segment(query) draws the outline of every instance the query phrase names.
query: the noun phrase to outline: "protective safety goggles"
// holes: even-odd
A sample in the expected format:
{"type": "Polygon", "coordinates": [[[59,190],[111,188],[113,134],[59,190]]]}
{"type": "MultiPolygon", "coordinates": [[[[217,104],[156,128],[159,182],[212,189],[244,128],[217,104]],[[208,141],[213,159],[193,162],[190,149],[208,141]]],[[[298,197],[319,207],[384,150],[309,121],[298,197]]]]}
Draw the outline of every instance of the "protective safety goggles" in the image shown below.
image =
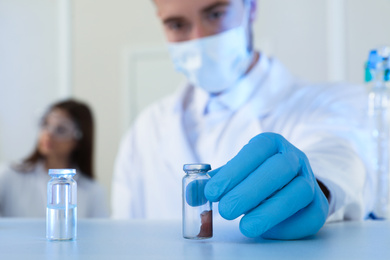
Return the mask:
{"type": "Polygon", "coordinates": [[[57,114],[53,112],[47,115],[45,119],[41,121],[40,127],[41,131],[45,131],[49,133],[55,137],[56,138],[64,140],[70,139],[74,139],[78,140],[82,138],[82,133],[78,128],[74,122],[70,120],[69,119],[57,114]]]}

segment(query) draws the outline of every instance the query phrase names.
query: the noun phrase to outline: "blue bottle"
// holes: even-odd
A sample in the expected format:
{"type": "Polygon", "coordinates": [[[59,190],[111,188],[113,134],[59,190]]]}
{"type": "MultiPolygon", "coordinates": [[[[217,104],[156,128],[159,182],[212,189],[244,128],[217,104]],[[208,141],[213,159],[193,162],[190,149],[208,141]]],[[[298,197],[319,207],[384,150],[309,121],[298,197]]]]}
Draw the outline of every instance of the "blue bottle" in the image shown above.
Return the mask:
{"type": "Polygon", "coordinates": [[[371,50],[366,67],[366,81],[368,84],[368,122],[372,140],[371,158],[372,158],[372,169],[375,175],[375,201],[373,213],[374,218],[381,219],[389,219],[389,174],[390,166],[389,168],[390,122],[390,47],[383,47],[372,51],[371,50]]]}

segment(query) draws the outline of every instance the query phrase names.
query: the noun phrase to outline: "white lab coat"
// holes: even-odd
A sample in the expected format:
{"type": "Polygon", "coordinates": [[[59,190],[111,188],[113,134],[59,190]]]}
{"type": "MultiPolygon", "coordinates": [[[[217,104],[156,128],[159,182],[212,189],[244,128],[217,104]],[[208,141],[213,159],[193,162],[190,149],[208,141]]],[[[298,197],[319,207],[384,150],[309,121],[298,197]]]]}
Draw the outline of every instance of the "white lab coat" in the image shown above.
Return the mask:
{"type": "MultiPolygon", "coordinates": [[[[31,171],[22,173],[9,166],[0,171],[0,217],[42,218],[46,217],[47,193],[47,184],[51,178],[44,168],[42,163],[38,163],[31,171]]],[[[77,172],[74,178],[77,183],[77,212],[78,218],[100,218],[109,216],[106,198],[104,190],[97,182],[86,177],[77,172]]]]}
{"type": "MultiPolygon", "coordinates": [[[[197,97],[202,90],[186,85],[177,92],[146,109],[137,119],[122,141],[116,163],[112,187],[112,200],[113,218],[179,219],[182,215],[181,180],[184,175],[183,164],[199,162],[210,163],[214,169],[225,164],[229,160],[253,137],[263,132],[273,132],[281,134],[291,143],[307,154],[315,176],[325,184],[331,193],[330,212],[329,220],[362,219],[369,209],[363,195],[370,195],[365,180],[369,178],[362,160],[358,155],[364,150],[364,134],[361,130],[366,100],[365,90],[361,87],[338,84],[310,85],[298,81],[275,59],[270,59],[268,70],[253,69],[248,75],[255,87],[243,103],[230,109],[220,109],[214,112],[204,113],[202,99],[197,97]]],[[[241,99],[239,94],[232,101],[241,99]]]]}

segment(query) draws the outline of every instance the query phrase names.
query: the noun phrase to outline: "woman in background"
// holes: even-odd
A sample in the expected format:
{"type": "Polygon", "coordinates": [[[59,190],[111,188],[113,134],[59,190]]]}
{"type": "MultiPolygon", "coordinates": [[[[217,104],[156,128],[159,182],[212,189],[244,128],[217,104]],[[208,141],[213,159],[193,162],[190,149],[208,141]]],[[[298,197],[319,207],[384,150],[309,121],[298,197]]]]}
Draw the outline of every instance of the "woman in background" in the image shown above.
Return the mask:
{"type": "Polygon", "coordinates": [[[0,216],[7,217],[46,217],[46,188],[49,180],[48,169],[75,168],[77,173],[74,178],[78,186],[78,218],[108,217],[108,210],[103,188],[96,182],[93,167],[93,146],[94,134],[92,113],[88,106],[75,100],[67,100],[52,105],[41,121],[39,135],[36,147],[33,153],[19,164],[8,167],[0,172],[0,216]]]}

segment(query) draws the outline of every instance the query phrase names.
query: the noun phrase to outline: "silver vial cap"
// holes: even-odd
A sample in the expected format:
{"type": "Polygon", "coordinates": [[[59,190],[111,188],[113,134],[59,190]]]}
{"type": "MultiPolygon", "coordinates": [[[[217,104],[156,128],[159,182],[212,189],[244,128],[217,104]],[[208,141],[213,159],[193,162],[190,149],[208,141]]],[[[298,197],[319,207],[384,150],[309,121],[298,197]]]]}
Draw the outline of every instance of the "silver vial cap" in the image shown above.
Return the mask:
{"type": "Polygon", "coordinates": [[[73,175],[72,176],[76,174],[76,169],[49,169],[48,174],[51,176],[69,175],[73,175]]]}
{"type": "Polygon", "coordinates": [[[211,168],[210,164],[197,163],[195,164],[184,164],[183,169],[185,172],[189,171],[206,172],[211,170],[211,168]]]}

